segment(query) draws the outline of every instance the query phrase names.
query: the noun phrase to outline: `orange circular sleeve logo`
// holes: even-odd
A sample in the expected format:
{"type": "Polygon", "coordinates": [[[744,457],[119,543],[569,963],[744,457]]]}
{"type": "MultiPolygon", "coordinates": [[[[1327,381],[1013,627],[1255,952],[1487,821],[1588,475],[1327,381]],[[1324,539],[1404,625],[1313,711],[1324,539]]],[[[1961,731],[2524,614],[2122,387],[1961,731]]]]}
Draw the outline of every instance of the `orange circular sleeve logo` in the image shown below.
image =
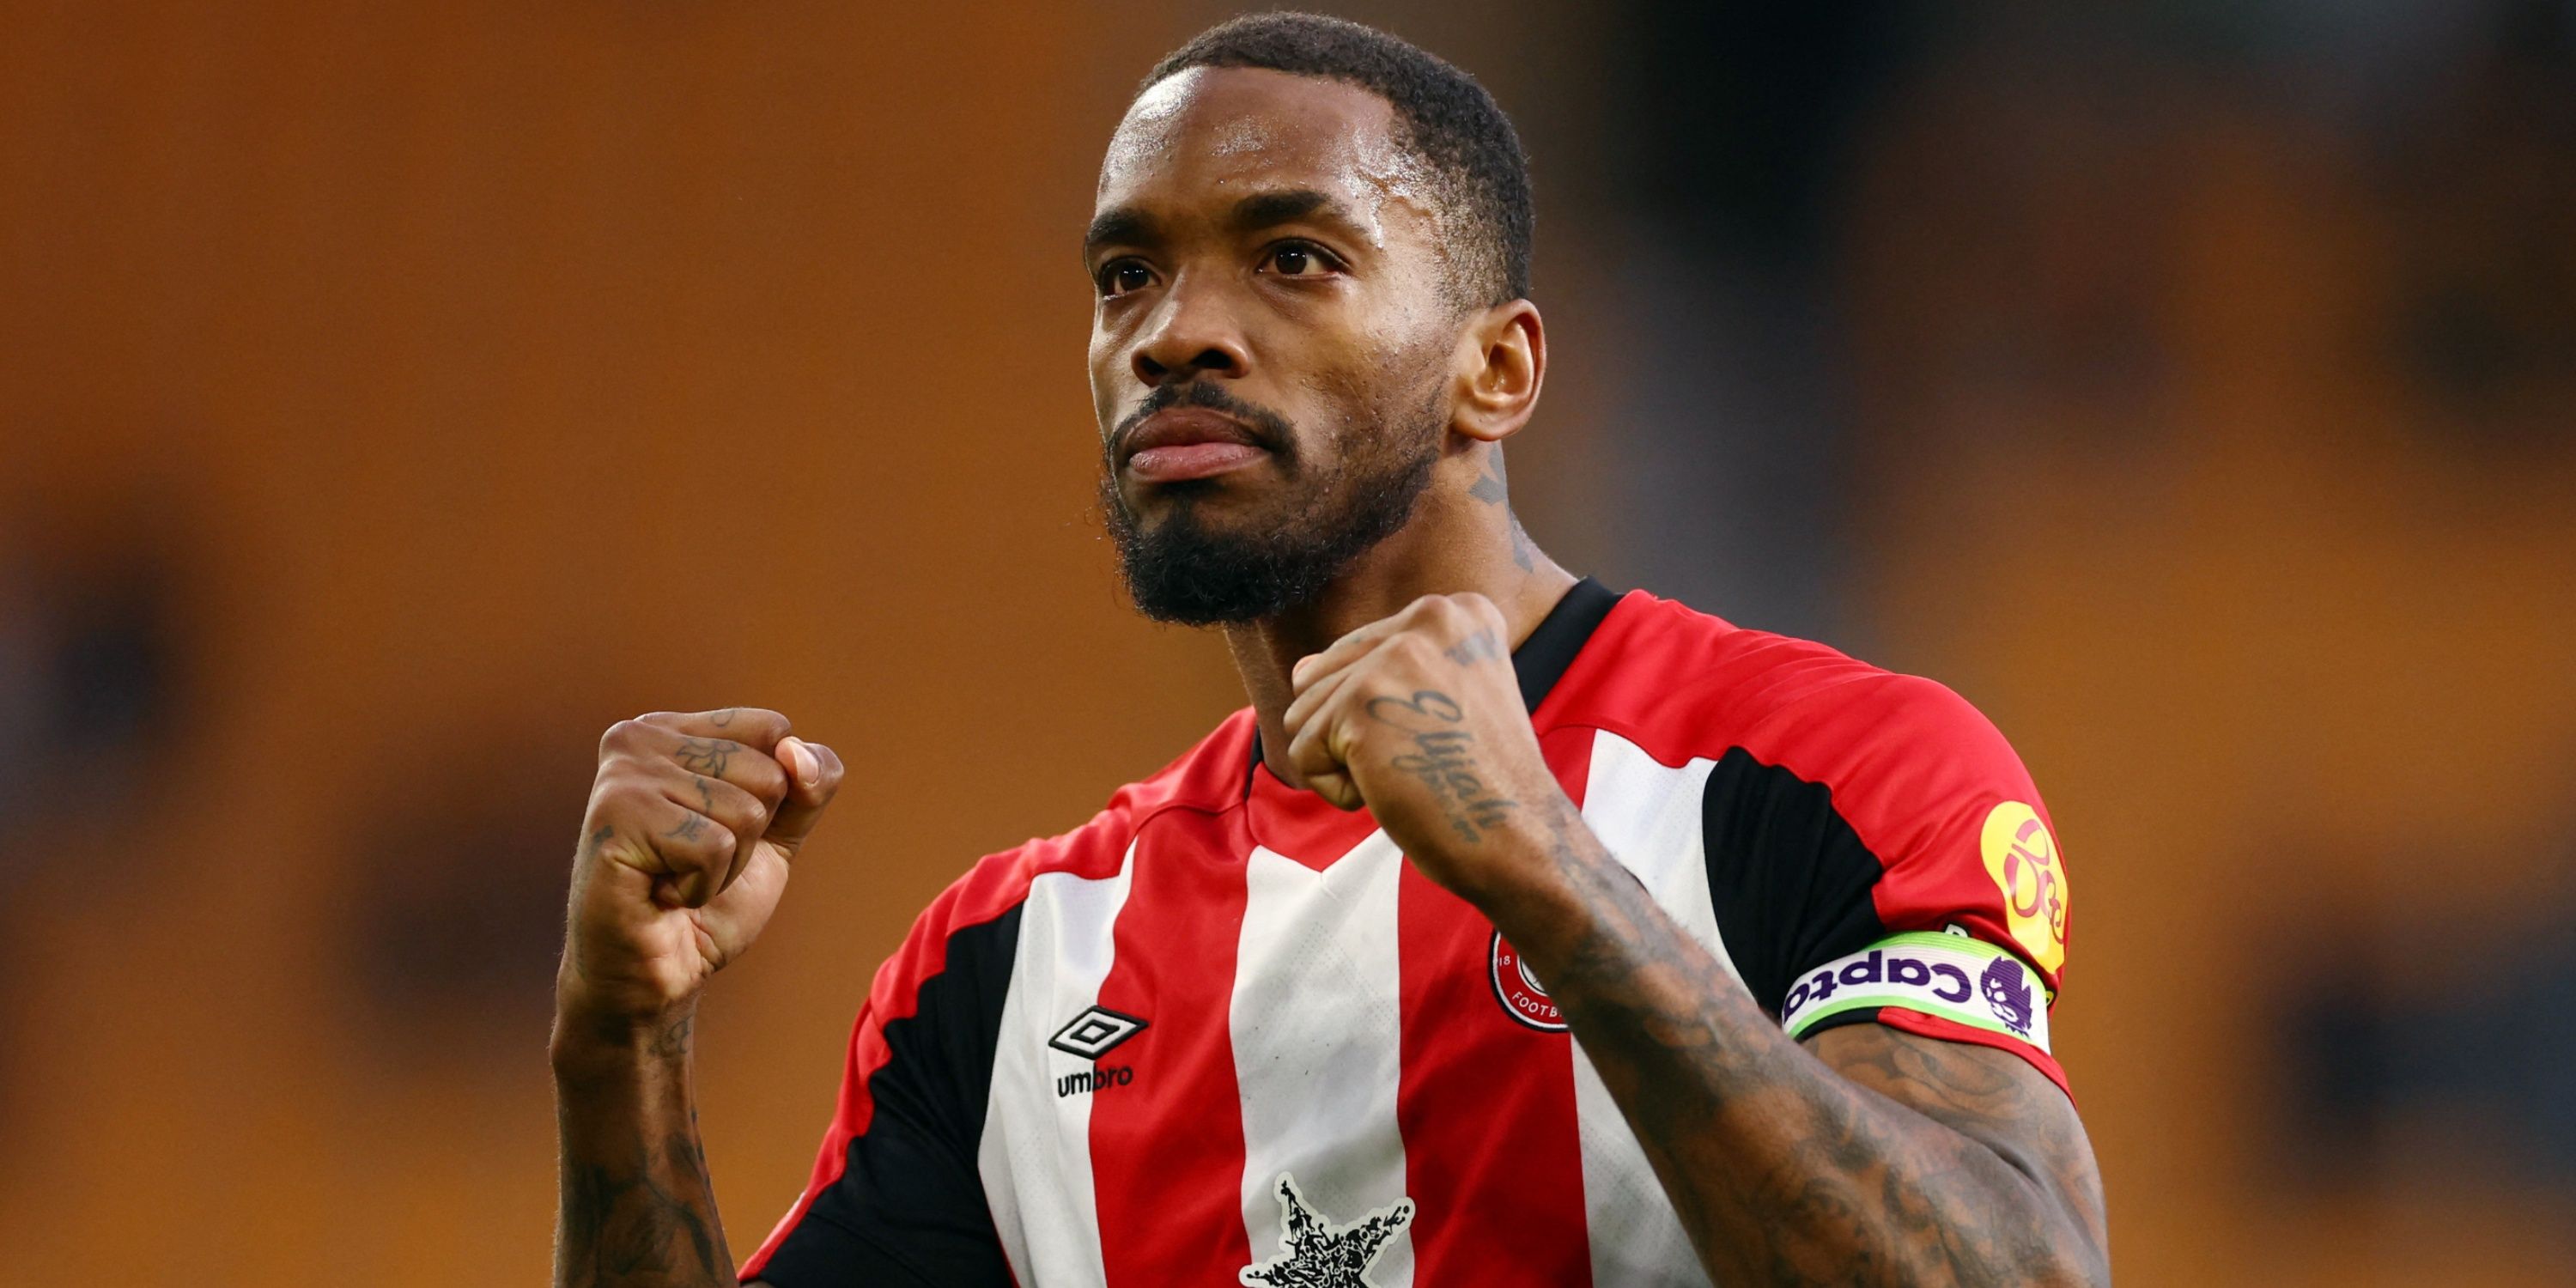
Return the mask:
{"type": "Polygon", "coordinates": [[[2029,953],[2036,964],[2054,974],[2064,962],[2068,883],[2052,835],[2031,805],[2013,800],[1996,805],[1985,819],[1980,842],[1984,865],[2002,893],[2008,932],[2029,953]]]}

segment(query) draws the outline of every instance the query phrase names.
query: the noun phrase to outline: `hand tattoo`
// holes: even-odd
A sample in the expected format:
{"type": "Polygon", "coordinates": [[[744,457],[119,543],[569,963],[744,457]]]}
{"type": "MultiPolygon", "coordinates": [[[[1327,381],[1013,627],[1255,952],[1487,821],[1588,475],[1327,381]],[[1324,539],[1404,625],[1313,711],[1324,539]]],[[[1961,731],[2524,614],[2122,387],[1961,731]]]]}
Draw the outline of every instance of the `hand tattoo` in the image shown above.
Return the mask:
{"type": "Polygon", "coordinates": [[[695,773],[722,776],[733,754],[740,750],[740,744],[727,739],[709,739],[687,738],[673,757],[679,764],[695,773]]]}
{"type": "MultiPolygon", "coordinates": [[[[681,823],[669,832],[664,833],[664,837],[687,841],[696,839],[711,820],[714,808],[711,787],[706,778],[693,774],[691,782],[701,796],[701,805],[698,810],[684,818],[681,823]]],[[[726,742],[725,747],[730,748],[734,745],[726,742]]]]}
{"type": "Polygon", "coordinates": [[[1509,655],[1492,629],[1479,629],[1475,633],[1443,650],[1444,657],[1460,665],[1472,665],[1479,662],[1507,659],[1509,655]]]}
{"type": "Polygon", "coordinates": [[[1389,765],[1416,778],[1434,793],[1451,828],[1467,843],[1476,844],[1486,832],[1502,826],[1518,802],[1492,793],[1479,776],[1474,735],[1463,730],[1438,728],[1439,724],[1455,724],[1463,720],[1463,711],[1449,694],[1423,689],[1405,700],[1385,695],[1371,700],[1365,709],[1372,718],[1399,729],[1412,738],[1416,751],[1393,757],[1389,765]]]}

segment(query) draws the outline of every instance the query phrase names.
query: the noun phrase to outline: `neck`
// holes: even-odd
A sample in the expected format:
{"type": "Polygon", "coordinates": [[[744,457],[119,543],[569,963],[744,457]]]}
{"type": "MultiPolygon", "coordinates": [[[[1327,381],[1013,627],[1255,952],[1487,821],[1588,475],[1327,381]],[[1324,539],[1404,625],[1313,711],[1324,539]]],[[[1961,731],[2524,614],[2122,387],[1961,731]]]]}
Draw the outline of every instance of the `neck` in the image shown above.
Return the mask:
{"type": "Polygon", "coordinates": [[[1289,673],[1299,659],[1320,651],[1351,630],[1389,616],[1426,594],[1482,593],[1504,613],[1516,649],[1578,580],[1536,548],[1519,528],[1502,496],[1499,448],[1487,448],[1493,460],[1490,485],[1454,491],[1435,486],[1424,494],[1413,518],[1404,529],[1366,554],[1313,601],[1275,617],[1225,627],[1229,647],[1259,721],[1264,761],[1282,782],[1299,783],[1286,763],[1285,712],[1293,697],[1289,673]]]}

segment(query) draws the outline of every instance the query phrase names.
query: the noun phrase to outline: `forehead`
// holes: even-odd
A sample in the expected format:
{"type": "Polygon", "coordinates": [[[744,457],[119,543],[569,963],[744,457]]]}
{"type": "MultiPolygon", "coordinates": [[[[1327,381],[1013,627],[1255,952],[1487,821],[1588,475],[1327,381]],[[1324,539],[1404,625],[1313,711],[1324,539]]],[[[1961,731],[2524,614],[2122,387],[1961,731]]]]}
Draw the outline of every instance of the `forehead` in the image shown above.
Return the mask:
{"type": "Polygon", "coordinates": [[[1374,215],[1390,200],[1427,208],[1427,182],[1420,163],[1397,143],[1394,109],[1386,100],[1356,85],[1262,68],[1192,68],[1156,84],[1134,101],[1112,138],[1098,182],[1097,209],[1139,205],[1174,213],[1200,202],[1222,205],[1267,188],[1310,188],[1341,196],[1374,215]]]}

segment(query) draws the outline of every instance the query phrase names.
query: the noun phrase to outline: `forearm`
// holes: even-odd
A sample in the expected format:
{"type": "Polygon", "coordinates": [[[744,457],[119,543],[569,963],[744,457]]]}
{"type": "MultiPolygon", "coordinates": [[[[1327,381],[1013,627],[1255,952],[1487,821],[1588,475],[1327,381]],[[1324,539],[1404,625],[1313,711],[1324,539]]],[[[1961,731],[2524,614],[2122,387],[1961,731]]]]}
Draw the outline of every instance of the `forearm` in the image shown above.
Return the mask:
{"type": "Polygon", "coordinates": [[[2097,1258],[2042,1186],[1987,1145],[1847,1080],[1792,1042],[1709,952],[1677,927],[1627,871],[1606,853],[1567,803],[1541,830],[1546,839],[1528,882],[1481,902],[1539,975],[1636,1133],[1708,1270],[1718,1283],[2082,1283],[2096,1276],[2097,1258]]]}
{"type": "Polygon", "coordinates": [[[560,1138],[560,1189],[554,1283],[560,1288],[733,1288],[736,1283],[697,1133],[691,1084],[689,1043],[694,1018],[686,1011],[645,1026],[558,1020],[552,1046],[560,1138]]]}

